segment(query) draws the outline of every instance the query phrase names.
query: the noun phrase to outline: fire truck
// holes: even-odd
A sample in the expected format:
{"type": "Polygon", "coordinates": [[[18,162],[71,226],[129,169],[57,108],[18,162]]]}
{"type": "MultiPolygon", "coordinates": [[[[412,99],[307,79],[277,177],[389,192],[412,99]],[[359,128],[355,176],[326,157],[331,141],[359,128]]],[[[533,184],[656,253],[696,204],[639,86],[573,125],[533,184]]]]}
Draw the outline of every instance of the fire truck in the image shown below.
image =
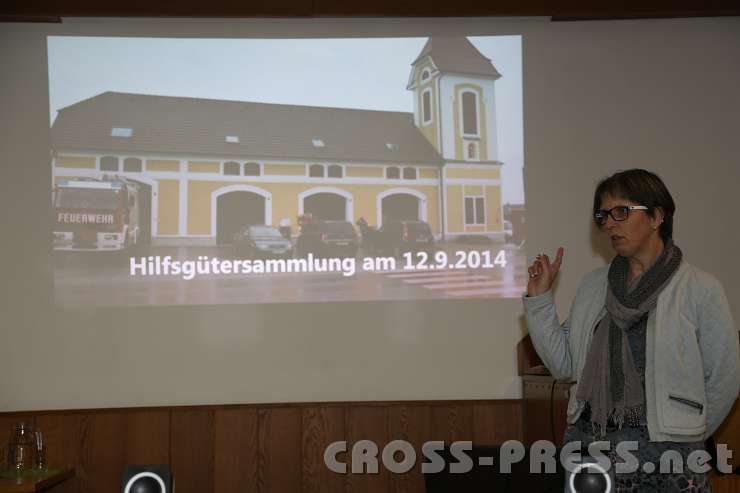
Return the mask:
{"type": "Polygon", "coordinates": [[[104,175],[100,178],[81,178],[59,179],[54,188],[52,196],[53,203],[54,251],[124,251],[137,245],[140,237],[139,212],[139,184],[121,177],[104,175]]]}

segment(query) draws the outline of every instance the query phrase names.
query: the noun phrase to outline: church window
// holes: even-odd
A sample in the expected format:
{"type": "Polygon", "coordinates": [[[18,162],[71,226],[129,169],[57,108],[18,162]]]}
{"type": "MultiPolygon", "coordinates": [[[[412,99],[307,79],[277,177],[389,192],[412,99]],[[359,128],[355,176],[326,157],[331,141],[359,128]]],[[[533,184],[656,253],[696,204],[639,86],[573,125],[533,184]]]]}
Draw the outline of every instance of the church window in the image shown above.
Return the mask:
{"type": "Polygon", "coordinates": [[[427,89],[422,94],[422,123],[426,124],[432,122],[431,101],[431,90],[427,89]]]}
{"type": "Polygon", "coordinates": [[[462,93],[463,130],[463,133],[467,135],[478,135],[477,95],[473,92],[466,91],[462,93]]]}

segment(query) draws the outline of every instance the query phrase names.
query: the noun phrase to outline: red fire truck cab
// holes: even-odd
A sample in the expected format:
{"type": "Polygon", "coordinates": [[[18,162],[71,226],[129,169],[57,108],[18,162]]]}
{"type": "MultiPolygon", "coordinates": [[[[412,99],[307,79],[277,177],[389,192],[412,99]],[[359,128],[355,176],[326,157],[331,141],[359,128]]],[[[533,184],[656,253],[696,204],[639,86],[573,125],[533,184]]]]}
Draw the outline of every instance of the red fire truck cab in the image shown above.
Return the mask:
{"type": "Polygon", "coordinates": [[[140,236],[139,217],[139,184],[123,178],[105,176],[101,179],[89,178],[59,179],[53,191],[54,250],[65,251],[121,251],[137,245],[140,236]]]}

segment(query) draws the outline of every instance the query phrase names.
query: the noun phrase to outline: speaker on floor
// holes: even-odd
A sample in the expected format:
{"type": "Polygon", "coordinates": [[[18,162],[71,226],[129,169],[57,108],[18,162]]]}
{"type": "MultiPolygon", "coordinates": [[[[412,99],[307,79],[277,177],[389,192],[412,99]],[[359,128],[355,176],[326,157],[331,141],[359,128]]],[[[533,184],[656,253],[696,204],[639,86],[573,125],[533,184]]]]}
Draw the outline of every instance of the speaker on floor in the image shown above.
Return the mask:
{"type": "Polygon", "coordinates": [[[122,475],[122,493],[172,493],[172,477],[169,465],[156,464],[154,465],[130,465],[125,468],[122,475]]]}
{"type": "Polygon", "coordinates": [[[609,493],[615,491],[615,472],[613,467],[605,468],[605,464],[600,464],[597,459],[582,451],[581,454],[570,456],[567,460],[574,465],[571,470],[565,469],[565,480],[567,491],[575,493],[609,493]]]}

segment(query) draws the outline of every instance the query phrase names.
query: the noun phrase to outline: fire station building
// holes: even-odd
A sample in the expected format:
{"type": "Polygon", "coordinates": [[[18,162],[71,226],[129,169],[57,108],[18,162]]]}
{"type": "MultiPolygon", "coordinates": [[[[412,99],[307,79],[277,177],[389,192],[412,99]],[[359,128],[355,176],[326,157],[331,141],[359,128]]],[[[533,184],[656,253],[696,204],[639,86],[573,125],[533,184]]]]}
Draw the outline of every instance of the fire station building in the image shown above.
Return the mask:
{"type": "Polygon", "coordinates": [[[120,175],[140,183],[143,235],[155,245],[211,245],[229,242],[236,229],[248,224],[290,225],[297,235],[297,216],[307,213],[319,218],[355,221],[362,217],[376,227],[391,219],[416,219],[428,222],[436,236],[481,235],[504,239],[500,163],[497,158],[495,83],[502,75],[465,37],[445,38],[431,37],[412,64],[407,86],[413,100],[413,113],[274,104],[106,92],[61,109],[51,129],[53,146],[52,174],[54,179],[120,175]]]}

